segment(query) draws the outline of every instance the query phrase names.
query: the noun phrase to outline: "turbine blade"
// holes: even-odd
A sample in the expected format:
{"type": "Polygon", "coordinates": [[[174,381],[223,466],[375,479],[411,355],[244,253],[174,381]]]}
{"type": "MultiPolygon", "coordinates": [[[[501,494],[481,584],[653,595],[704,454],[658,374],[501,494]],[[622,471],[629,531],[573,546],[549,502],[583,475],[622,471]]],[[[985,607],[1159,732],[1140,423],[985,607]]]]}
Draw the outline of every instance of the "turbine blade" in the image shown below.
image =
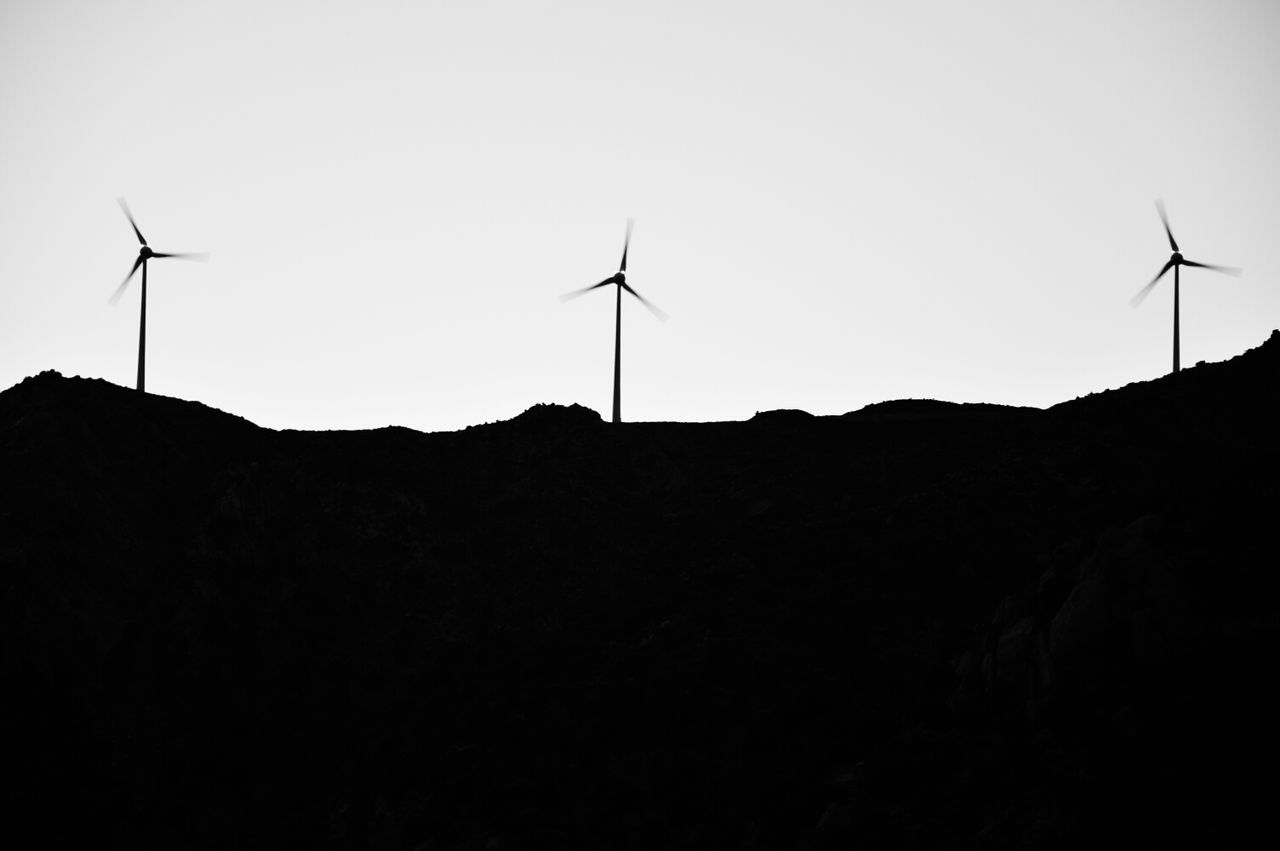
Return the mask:
{"type": "Polygon", "coordinates": [[[1205,264],[1183,259],[1182,265],[1195,267],[1204,268],[1237,277],[1241,276],[1242,270],[1235,267],[1228,267],[1209,264],[1205,264]]]}
{"type": "Polygon", "coordinates": [[[629,242],[634,221],[634,220],[629,217],[627,221],[626,234],[624,244],[624,250],[620,266],[620,271],[626,272],[627,256],[629,246],[629,242]]]}
{"type": "Polygon", "coordinates": [[[666,313],[639,294],[625,282],[621,284],[622,288],[628,292],[638,300],[652,313],[661,321],[666,321],[670,318],[666,313]]]}
{"type": "Polygon", "coordinates": [[[1141,290],[1130,300],[1130,305],[1135,308],[1145,299],[1152,289],[1165,274],[1176,264],[1171,258],[1156,276],[1141,290]]]}
{"type": "Polygon", "coordinates": [[[578,297],[588,292],[614,282],[612,277],[593,285],[569,292],[562,295],[559,298],[562,303],[578,297]]]}
{"type": "Polygon", "coordinates": [[[146,245],[147,243],[136,223],[123,197],[117,198],[117,200],[129,221],[141,245],[146,245]]]}
{"type": "Polygon", "coordinates": [[[1179,252],[1178,246],[1172,234],[1170,226],[1167,217],[1163,202],[1157,199],[1156,206],[1159,214],[1167,234],[1171,247],[1174,252],[1179,252]]]}
{"type": "Polygon", "coordinates": [[[166,258],[174,258],[191,260],[203,262],[207,261],[209,257],[209,253],[169,253],[153,252],[151,257],[166,258]]]}
{"type": "Polygon", "coordinates": [[[123,281],[109,299],[109,303],[113,306],[118,302],[128,284],[144,261],[143,257],[139,256],[136,260],[131,270],[123,281]]]}

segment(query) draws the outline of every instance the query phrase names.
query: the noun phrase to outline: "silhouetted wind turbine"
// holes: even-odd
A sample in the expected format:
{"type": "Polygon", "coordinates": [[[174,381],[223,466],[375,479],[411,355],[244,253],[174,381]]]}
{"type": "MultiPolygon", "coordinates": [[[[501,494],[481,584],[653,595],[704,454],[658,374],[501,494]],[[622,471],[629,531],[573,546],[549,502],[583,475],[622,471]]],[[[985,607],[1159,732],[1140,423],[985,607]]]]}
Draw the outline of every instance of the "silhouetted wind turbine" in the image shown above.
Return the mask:
{"type": "Polygon", "coordinates": [[[1184,259],[1171,231],[1163,203],[1157,200],[1156,206],[1167,234],[1172,251],[1172,256],[1152,281],[1136,294],[1129,303],[1136,308],[1146,297],[1162,277],[1172,268],[1175,274],[1174,297],[1173,340],[1173,373],[1180,372],[1179,305],[1179,296],[1180,282],[1179,267],[1183,266],[1204,268],[1235,276],[1241,275],[1241,269],[1200,263],[1184,259]]]}
{"type": "Polygon", "coordinates": [[[205,261],[209,255],[202,253],[163,253],[153,251],[148,245],[123,198],[117,200],[133,228],[141,247],[138,256],[130,272],[109,299],[109,303],[114,306],[122,295],[128,284],[141,266],[142,272],[142,286],[137,385],[137,391],[145,391],[145,354],[147,275],[147,263],[152,258],[175,258],[205,261]]]}
{"type": "Polygon", "coordinates": [[[562,301],[572,299],[592,290],[611,284],[617,284],[616,309],[615,355],[612,422],[620,423],[620,359],[621,337],[621,294],[624,289],[638,300],[659,319],[664,321],[668,318],[666,314],[634,290],[626,281],[627,255],[633,220],[628,219],[624,244],[624,250],[618,272],[598,283],[560,296],[562,301]]]}

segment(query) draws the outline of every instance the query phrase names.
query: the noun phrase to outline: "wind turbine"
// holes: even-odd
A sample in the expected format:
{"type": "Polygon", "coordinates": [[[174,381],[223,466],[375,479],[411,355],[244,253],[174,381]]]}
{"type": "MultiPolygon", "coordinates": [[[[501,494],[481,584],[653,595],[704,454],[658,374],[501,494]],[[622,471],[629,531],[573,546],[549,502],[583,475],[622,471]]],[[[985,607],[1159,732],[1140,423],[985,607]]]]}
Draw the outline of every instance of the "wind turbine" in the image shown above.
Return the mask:
{"type": "Polygon", "coordinates": [[[1171,231],[1163,203],[1158,200],[1156,206],[1166,232],[1173,254],[1157,275],[1130,300],[1131,306],[1136,307],[1143,301],[1162,277],[1172,268],[1174,272],[1173,365],[1173,374],[1180,372],[1179,307],[1180,276],[1179,269],[1183,266],[1204,268],[1238,277],[1241,273],[1240,269],[1196,262],[1185,259],[1182,255],[1171,231]]]}
{"type": "Polygon", "coordinates": [[[628,218],[623,253],[619,269],[615,274],[598,283],[563,295],[560,301],[566,301],[584,294],[592,290],[611,284],[617,285],[616,305],[615,355],[612,422],[620,423],[620,373],[621,329],[621,294],[624,289],[638,300],[659,319],[664,321],[668,318],[666,314],[634,290],[626,281],[627,256],[633,220],[628,218]]]}
{"type": "Polygon", "coordinates": [[[142,288],[137,383],[137,391],[145,392],[145,345],[146,325],[147,263],[152,258],[175,258],[205,261],[209,255],[201,253],[164,253],[153,251],[140,231],[123,198],[119,198],[118,201],[136,235],[141,246],[138,256],[130,272],[109,299],[109,303],[114,306],[123,294],[128,284],[141,266],[142,272],[142,288]]]}

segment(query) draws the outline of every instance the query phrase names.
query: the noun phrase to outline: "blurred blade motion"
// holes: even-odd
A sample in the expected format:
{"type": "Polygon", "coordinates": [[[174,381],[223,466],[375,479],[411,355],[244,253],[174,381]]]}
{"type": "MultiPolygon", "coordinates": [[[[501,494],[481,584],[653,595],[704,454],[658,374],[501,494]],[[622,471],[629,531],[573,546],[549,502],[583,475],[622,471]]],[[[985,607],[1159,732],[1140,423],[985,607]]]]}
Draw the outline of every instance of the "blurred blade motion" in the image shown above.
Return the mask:
{"type": "Polygon", "coordinates": [[[1171,231],[1164,205],[1162,200],[1156,200],[1156,206],[1159,214],[1167,234],[1171,248],[1175,253],[1180,251],[1171,231]]]}
{"type": "Polygon", "coordinates": [[[1143,301],[1158,282],[1176,263],[1171,258],[1155,277],[1130,300],[1130,306],[1137,307],[1143,301]]]}
{"type": "Polygon", "coordinates": [[[656,317],[662,321],[666,321],[670,318],[666,313],[639,294],[626,283],[621,283],[622,288],[628,292],[638,300],[656,317]]]}
{"type": "Polygon", "coordinates": [[[1205,264],[1187,260],[1184,259],[1181,265],[1208,269],[1236,277],[1240,277],[1243,271],[1236,267],[1228,267],[1209,264],[1205,264]]]}
{"type": "Polygon", "coordinates": [[[569,301],[595,289],[605,286],[614,282],[612,277],[593,285],[569,292],[562,295],[559,298],[561,302],[569,301]]]}
{"type": "Polygon", "coordinates": [[[625,272],[627,263],[627,255],[629,247],[629,242],[634,222],[630,217],[627,221],[626,232],[624,242],[624,250],[621,261],[620,267],[620,271],[625,272]]]}
{"type": "Polygon", "coordinates": [[[123,197],[117,199],[120,206],[125,214],[137,237],[141,245],[147,245],[147,242],[141,233],[123,197]]]}
{"type": "Polygon", "coordinates": [[[139,256],[136,260],[131,270],[109,299],[108,303],[113,306],[117,303],[129,283],[136,273],[139,268],[144,262],[144,258],[139,256]]]}
{"type": "Polygon", "coordinates": [[[169,253],[153,252],[151,257],[162,258],[173,258],[184,259],[202,262],[206,262],[210,255],[206,252],[188,253],[169,253]]]}

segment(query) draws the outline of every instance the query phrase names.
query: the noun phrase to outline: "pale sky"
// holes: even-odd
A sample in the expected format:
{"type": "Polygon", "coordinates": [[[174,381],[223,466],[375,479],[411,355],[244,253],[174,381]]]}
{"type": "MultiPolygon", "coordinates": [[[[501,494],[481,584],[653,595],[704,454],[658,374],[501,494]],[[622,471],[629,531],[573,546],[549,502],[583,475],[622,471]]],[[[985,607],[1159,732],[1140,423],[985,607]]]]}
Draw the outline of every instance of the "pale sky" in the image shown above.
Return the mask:
{"type": "Polygon", "coordinates": [[[214,406],[272,428],[365,428],[396,424],[433,432],[512,417],[537,402],[581,403],[608,416],[613,385],[613,289],[562,304],[557,297],[616,271],[627,217],[635,217],[628,282],[672,316],[662,324],[630,298],[623,303],[623,419],[730,421],[780,407],[833,415],[887,399],[923,397],[1040,406],[1167,373],[1171,360],[1172,276],[1137,310],[1127,304],[1170,255],[1153,202],[1162,197],[1187,258],[1244,268],[1240,279],[1190,269],[1182,281],[1182,364],[1226,359],[1263,341],[1280,320],[1280,2],[1053,2],[320,2],[5,0],[0,1],[0,389],[47,368],[134,386],[138,338],[139,281],[113,309],[106,301],[136,258],[138,245],[115,199],[124,195],[155,251],[210,251],[208,264],[153,260],[148,291],[147,390],[214,406]]]}

